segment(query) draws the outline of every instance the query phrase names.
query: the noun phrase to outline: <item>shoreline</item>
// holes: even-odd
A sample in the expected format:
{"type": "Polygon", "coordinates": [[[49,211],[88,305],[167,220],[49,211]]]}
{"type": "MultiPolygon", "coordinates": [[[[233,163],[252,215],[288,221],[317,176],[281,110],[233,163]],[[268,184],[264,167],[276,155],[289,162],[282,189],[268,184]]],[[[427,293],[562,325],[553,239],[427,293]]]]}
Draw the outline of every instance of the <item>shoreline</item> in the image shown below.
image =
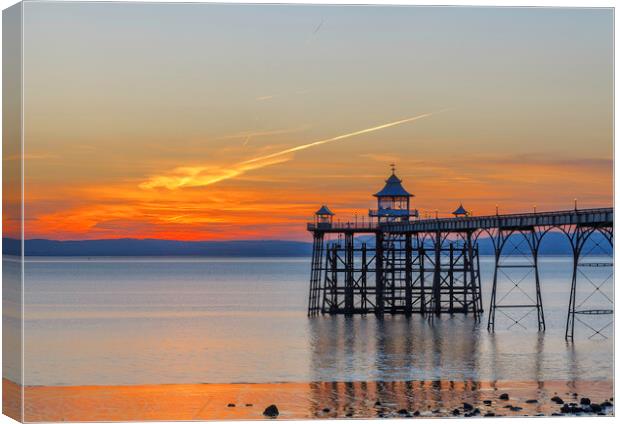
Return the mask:
{"type": "MultiPolygon", "coordinates": [[[[472,416],[550,416],[554,414],[571,415],[613,415],[613,406],[597,408],[605,402],[613,403],[613,380],[590,380],[554,381],[442,381],[354,382],[242,383],[224,384],[211,383],[108,386],[23,386],[25,421],[117,421],[180,420],[252,420],[268,418],[262,414],[269,405],[276,405],[279,412],[277,419],[373,418],[472,416]],[[588,398],[593,406],[579,405],[582,398],[588,398]],[[552,400],[556,396],[562,399],[562,403],[552,400]],[[499,398],[505,393],[509,399],[499,398]]],[[[3,378],[3,397],[4,413],[14,418],[19,418],[20,391],[23,387],[3,378]]]]}

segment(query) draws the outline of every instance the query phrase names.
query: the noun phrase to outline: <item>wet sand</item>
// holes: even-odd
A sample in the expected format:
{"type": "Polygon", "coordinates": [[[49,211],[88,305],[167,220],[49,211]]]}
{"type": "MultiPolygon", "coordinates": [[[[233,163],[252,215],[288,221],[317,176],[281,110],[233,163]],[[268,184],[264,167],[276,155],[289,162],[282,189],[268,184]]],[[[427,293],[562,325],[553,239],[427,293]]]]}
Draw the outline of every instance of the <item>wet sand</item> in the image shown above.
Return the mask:
{"type": "MultiPolygon", "coordinates": [[[[518,416],[550,415],[560,412],[562,405],[550,400],[557,395],[566,403],[578,404],[583,396],[598,404],[613,399],[613,381],[583,381],[571,382],[561,381],[527,382],[503,381],[489,382],[412,381],[408,382],[294,383],[245,384],[186,384],[119,386],[28,386],[24,388],[24,421],[121,421],[144,420],[242,420],[265,419],[263,412],[267,406],[275,404],[279,411],[278,419],[341,418],[383,418],[412,416],[427,417],[451,416],[469,414],[478,409],[480,415],[518,416]],[[509,400],[500,400],[502,393],[508,393],[509,400]],[[464,401],[472,406],[469,410],[464,401]]],[[[3,379],[3,404],[5,414],[19,419],[20,385],[3,379]]],[[[604,408],[603,413],[613,416],[613,408],[604,408]]]]}

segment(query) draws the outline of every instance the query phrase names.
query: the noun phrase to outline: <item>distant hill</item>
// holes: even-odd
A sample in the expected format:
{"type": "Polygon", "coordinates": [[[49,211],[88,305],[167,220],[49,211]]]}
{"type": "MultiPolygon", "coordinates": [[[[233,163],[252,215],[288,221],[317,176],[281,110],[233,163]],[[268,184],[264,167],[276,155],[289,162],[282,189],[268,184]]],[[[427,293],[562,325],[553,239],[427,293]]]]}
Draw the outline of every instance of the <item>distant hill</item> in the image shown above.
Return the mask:
{"type": "MultiPolygon", "coordinates": [[[[33,239],[25,241],[25,255],[30,256],[193,256],[226,257],[301,257],[311,255],[311,244],[306,242],[267,240],[229,241],[201,241],[195,242],[152,239],[113,239],[70,241],[60,241],[40,239],[33,239]]],[[[20,250],[19,240],[3,238],[3,253],[16,255],[20,250]]]]}
{"type": "MultiPolygon", "coordinates": [[[[307,242],[272,240],[216,241],[182,241],[151,239],[115,239],[68,241],[61,241],[41,239],[32,239],[25,242],[26,256],[194,256],[217,257],[303,257],[311,255],[311,243],[307,242]]],[[[565,235],[552,231],[544,237],[540,250],[540,255],[571,255],[572,251],[565,235]]],[[[15,239],[3,238],[3,254],[16,255],[20,250],[20,241],[15,239]]],[[[608,254],[612,252],[611,248],[599,233],[592,235],[591,242],[600,244],[602,248],[595,249],[594,252],[608,254]]],[[[492,241],[486,237],[478,240],[480,255],[493,255],[492,241]]],[[[505,250],[504,254],[515,254],[511,246],[526,243],[516,234],[510,240],[505,250]]],[[[374,239],[361,236],[357,241],[366,241],[372,248],[374,239]]]]}

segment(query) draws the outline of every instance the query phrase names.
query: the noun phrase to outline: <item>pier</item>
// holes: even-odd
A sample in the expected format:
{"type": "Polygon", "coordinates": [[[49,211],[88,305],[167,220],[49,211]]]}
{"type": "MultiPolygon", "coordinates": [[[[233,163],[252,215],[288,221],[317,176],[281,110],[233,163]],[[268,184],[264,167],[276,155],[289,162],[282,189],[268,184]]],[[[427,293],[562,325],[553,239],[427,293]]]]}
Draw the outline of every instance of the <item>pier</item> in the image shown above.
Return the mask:
{"type": "Polygon", "coordinates": [[[613,323],[613,300],[600,290],[603,285],[613,281],[613,257],[603,253],[613,249],[613,208],[576,209],[533,213],[472,216],[461,204],[453,213],[453,218],[420,219],[417,211],[411,208],[411,195],[403,186],[393,167],[382,191],[376,192],[377,208],[370,210],[368,219],[361,222],[333,222],[334,213],[325,205],[316,212],[314,221],[306,225],[313,236],[312,264],[308,302],[308,315],[329,314],[406,314],[422,314],[430,318],[443,314],[464,314],[480,321],[483,311],[478,241],[481,236],[490,239],[493,245],[494,267],[491,297],[488,301],[487,329],[494,332],[498,313],[511,323],[509,328],[522,325],[523,318],[535,313],[538,331],[546,330],[539,268],[539,252],[541,243],[547,234],[555,231],[565,235],[571,247],[573,260],[572,279],[567,284],[570,290],[566,321],[565,338],[572,341],[575,331],[575,322],[580,322],[596,336],[613,323]],[[602,294],[608,301],[605,307],[589,307],[588,302],[594,294],[602,294]],[[592,324],[587,317],[610,315],[611,322],[604,324],[592,324]],[[526,289],[522,285],[526,277],[533,279],[533,287],[526,289]],[[578,290],[590,290],[589,294],[577,299],[578,290]],[[525,260],[515,261],[515,256],[525,260]]]}

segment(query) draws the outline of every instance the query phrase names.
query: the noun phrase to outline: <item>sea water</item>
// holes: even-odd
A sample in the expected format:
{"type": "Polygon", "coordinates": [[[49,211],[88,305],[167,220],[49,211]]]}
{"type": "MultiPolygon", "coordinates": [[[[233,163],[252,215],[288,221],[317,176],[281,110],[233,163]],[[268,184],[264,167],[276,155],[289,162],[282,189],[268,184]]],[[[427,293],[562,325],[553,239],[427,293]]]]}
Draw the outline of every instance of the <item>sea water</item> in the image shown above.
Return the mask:
{"type": "MultiPolygon", "coordinates": [[[[438,318],[387,316],[382,320],[371,316],[306,316],[310,258],[241,258],[219,259],[193,258],[92,258],[28,258],[24,268],[24,383],[30,385],[116,385],[139,384],[338,381],[467,380],[517,380],[522,381],[611,379],[613,367],[613,332],[610,326],[597,335],[593,330],[604,326],[613,316],[593,317],[599,321],[576,324],[574,344],[565,342],[564,337],[573,263],[569,257],[541,257],[540,274],[546,332],[537,332],[535,309],[516,323],[498,311],[495,333],[487,331],[488,310],[493,273],[493,258],[481,257],[483,303],[485,311],[479,322],[471,315],[444,315],[438,318]]],[[[602,275],[580,280],[580,297],[588,302],[606,302],[605,296],[612,296],[612,283],[602,275]],[[586,299],[591,290],[595,295],[586,299]]],[[[506,304],[515,296],[535,296],[532,274],[509,277],[519,285],[510,292],[510,279],[500,280],[506,304]]],[[[5,366],[5,376],[18,380],[17,370],[5,366]]],[[[4,267],[19,266],[6,260],[4,267]]],[[[4,320],[15,326],[19,320],[4,320]]]]}

